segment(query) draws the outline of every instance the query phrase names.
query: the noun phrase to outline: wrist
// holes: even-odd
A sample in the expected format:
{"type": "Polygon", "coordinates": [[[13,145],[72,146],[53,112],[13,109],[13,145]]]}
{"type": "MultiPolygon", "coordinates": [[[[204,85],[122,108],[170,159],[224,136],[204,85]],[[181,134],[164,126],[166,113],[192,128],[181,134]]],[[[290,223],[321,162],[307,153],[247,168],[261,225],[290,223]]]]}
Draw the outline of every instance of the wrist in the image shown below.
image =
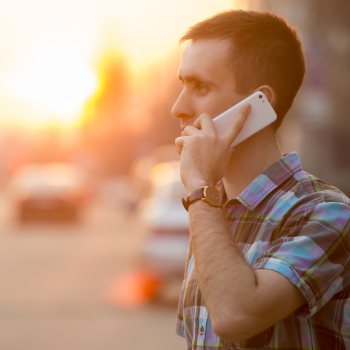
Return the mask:
{"type": "Polygon", "coordinates": [[[222,210],[222,208],[220,207],[212,206],[207,202],[204,200],[200,200],[193,202],[188,208],[188,213],[193,212],[197,210],[210,210],[208,211],[217,210],[222,210]]]}
{"type": "Polygon", "coordinates": [[[184,208],[188,211],[189,206],[193,203],[200,200],[205,202],[211,206],[216,207],[221,207],[222,205],[222,198],[220,193],[218,189],[213,186],[209,185],[210,186],[204,186],[200,187],[193,191],[187,196],[187,200],[183,198],[182,201],[184,208]]]}
{"type": "Polygon", "coordinates": [[[187,192],[187,196],[188,195],[194,191],[202,187],[210,185],[209,184],[209,183],[203,180],[198,180],[200,181],[195,181],[185,186],[187,192]]]}

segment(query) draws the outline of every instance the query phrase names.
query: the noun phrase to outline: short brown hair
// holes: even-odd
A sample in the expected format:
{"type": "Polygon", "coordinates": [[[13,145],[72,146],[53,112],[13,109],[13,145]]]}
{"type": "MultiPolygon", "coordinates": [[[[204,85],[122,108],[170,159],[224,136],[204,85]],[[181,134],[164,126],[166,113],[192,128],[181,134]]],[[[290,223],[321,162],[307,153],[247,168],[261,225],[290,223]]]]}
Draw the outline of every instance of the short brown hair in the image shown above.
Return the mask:
{"type": "Polygon", "coordinates": [[[280,126],[283,120],[289,110],[302,83],[306,68],[304,52],[301,41],[295,28],[292,27],[281,17],[269,12],[234,10],[221,12],[192,26],[180,39],[180,43],[187,40],[208,39],[227,39],[231,41],[231,53],[230,60],[236,80],[238,93],[246,94],[261,85],[270,85],[276,93],[277,99],[275,110],[278,118],[275,123],[276,131],[280,126]]]}

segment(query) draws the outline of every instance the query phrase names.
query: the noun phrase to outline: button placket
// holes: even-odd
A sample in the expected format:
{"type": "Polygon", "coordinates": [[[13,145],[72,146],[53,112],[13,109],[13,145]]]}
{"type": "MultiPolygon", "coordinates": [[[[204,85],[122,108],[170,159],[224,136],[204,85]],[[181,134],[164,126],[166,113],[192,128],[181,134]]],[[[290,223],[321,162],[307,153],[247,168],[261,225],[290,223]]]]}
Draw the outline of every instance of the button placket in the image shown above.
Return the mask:
{"type": "Polygon", "coordinates": [[[206,329],[208,318],[208,313],[205,307],[201,311],[200,317],[200,321],[198,331],[198,340],[204,341],[205,337],[206,329]]]}
{"type": "Polygon", "coordinates": [[[198,340],[203,341],[204,341],[205,337],[206,327],[206,322],[203,320],[204,321],[199,324],[198,333],[198,340]]]}

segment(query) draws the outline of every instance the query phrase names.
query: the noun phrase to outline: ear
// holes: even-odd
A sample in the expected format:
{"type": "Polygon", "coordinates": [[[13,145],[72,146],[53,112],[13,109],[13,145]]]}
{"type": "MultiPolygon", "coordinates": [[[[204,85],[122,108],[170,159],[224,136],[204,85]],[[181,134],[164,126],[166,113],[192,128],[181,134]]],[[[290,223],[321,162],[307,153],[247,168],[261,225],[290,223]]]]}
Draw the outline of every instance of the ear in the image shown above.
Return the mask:
{"type": "Polygon", "coordinates": [[[277,97],[273,89],[268,85],[262,85],[255,89],[254,92],[259,91],[263,92],[267,98],[272,107],[276,107],[277,97]]]}

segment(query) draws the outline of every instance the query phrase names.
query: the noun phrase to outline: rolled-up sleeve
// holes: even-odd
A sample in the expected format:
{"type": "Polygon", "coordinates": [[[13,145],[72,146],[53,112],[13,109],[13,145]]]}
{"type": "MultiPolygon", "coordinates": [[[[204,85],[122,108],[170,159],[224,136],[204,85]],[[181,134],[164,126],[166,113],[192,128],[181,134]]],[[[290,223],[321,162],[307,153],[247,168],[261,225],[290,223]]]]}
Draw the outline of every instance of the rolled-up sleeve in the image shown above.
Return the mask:
{"type": "Polygon", "coordinates": [[[350,284],[348,273],[350,265],[350,207],[346,204],[338,202],[323,202],[310,207],[304,208],[287,219],[277,238],[270,247],[253,265],[253,269],[269,269],[280,273],[290,280],[300,291],[308,303],[296,312],[296,317],[308,318],[321,309],[332,297],[350,284]]]}

